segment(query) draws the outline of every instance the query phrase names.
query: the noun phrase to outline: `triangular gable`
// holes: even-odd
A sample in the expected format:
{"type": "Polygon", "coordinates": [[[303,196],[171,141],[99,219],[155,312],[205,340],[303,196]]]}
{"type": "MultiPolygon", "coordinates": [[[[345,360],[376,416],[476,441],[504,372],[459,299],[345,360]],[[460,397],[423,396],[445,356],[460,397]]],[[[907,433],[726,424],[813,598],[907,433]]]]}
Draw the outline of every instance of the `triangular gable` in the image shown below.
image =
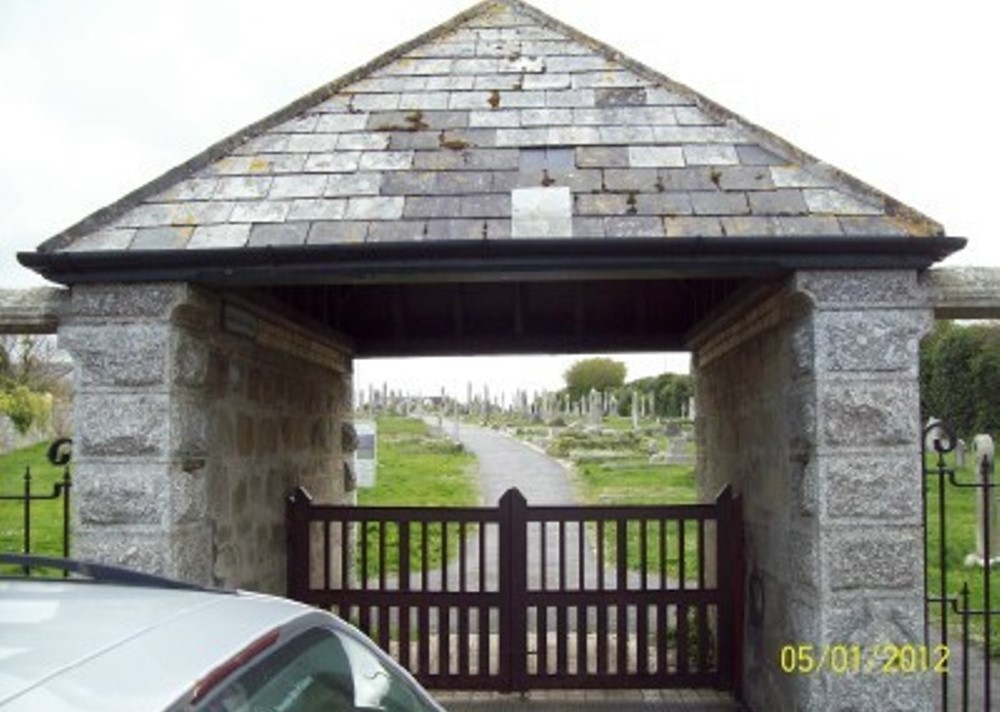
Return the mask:
{"type": "Polygon", "coordinates": [[[173,250],[466,239],[688,237],[918,237],[943,235],[942,226],[866,185],[827,166],[692,91],[516,0],[485,2],[229,138],[43,244],[40,252],[173,250]]]}

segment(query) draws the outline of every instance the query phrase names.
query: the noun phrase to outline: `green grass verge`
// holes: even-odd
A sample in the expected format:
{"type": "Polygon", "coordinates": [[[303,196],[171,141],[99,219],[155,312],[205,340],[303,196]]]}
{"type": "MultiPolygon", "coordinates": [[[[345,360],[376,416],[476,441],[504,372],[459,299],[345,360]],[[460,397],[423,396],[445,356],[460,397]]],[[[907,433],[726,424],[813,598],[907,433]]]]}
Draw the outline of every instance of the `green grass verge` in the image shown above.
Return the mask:
{"type": "MultiPolygon", "coordinates": [[[[957,595],[965,582],[969,585],[969,608],[983,611],[985,603],[985,571],[981,568],[966,568],[965,557],[975,551],[976,531],[976,499],[982,496],[980,489],[955,487],[946,481],[945,488],[946,520],[945,551],[945,566],[947,574],[947,595],[957,595]]],[[[939,477],[935,474],[937,470],[937,455],[928,456],[929,475],[925,478],[928,512],[927,520],[928,554],[927,566],[929,595],[936,596],[941,594],[941,565],[939,551],[942,530],[939,513],[939,477]]],[[[990,573],[992,611],[1000,611],[1000,568],[994,567],[990,573]]],[[[985,624],[983,615],[970,618],[970,634],[979,641],[984,640],[985,624]]],[[[993,616],[991,650],[994,655],[1000,655],[1000,617],[993,616]]],[[[956,478],[961,483],[973,483],[977,480],[971,468],[957,468],[956,478]]],[[[958,617],[949,611],[949,628],[958,633],[958,617]]],[[[930,609],[935,619],[940,619],[940,606],[934,605],[930,609]]],[[[946,458],[947,467],[954,466],[950,454],[946,458]]],[[[992,556],[1000,556],[1000,552],[992,552],[992,556]]]]}
{"type": "MultiPolygon", "coordinates": [[[[378,466],[375,488],[358,490],[358,504],[362,506],[475,506],[479,499],[475,458],[460,445],[446,438],[432,435],[428,426],[421,420],[393,417],[378,418],[377,452],[378,466]]],[[[373,523],[367,526],[366,558],[367,577],[378,577],[380,568],[379,552],[380,526],[373,523]]],[[[385,574],[390,575],[399,571],[399,531],[395,524],[385,526],[385,574]]],[[[442,525],[438,523],[426,527],[427,567],[433,569],[442,564],[442,525]]],[[[422,570],[423,528],[415,527],[410,534],[410,571],[422,570]]],[[[459,549],[459,532],[457,526],[447,527],[448,559],[452,559],[459,549]]],[[[357,572],[362,573],[360,546],[355,561],[357,572]]]]}

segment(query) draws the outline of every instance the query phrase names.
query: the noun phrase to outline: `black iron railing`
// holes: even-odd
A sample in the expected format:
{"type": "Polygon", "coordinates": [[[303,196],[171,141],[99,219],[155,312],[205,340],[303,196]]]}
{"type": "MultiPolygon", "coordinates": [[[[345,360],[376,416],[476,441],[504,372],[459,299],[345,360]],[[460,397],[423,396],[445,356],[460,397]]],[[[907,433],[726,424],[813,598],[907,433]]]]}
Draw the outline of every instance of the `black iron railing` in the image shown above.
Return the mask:
{"type": "Polygon", "coordinates": [[[957,451],[959,441],[946,422],[937,421],[927,424],[923,438],[925,553],[925,639],[928,644],[934,642],[952,664],[943,667],[940,679],[940,710],[953,710],[956,694],[960,710],[993,709],[996,668],[1000,659],[993,651],[993,625],[1000,620],[1000,608],[994,606],[992,598],[994,569],[1000,570],[1000,551],[992,551],[994,491],[999,487],[994,478],[994,462],[992,454],[977,453],[973,470],[978,476],[972,481],[961,480],[953,459],[951,464],[946,456],[957,451]],[[979,508],[976,536],[982,544],[973,561],[969,562],[960,587],[956,592],[949,565],[954,567],[955,553],[949,558],[949,536],[956,533],[948,522],[949,498],[963,491],[975,493],[979,508]],[[982,607],[974,601],[969,581],[981,575],[982,607]],[[937,541],[932,541],[930,523],[931,517],[937,518],[937,541]],[[982,635],[974,637],[972,624],[981,621],[982,635]],[[937,562],[937,575],[933,581],[929,565],[937,562]],[[957,645],[951,638],[958,627],[957,645]],[[935,494],[936,502],[931,502],[930,492],[935,494]],[[975,666],[981,667],[981,678],[975,666]]]}
{"type": "MultiPolygon", "coordinates": [[[[62,500],[61,522],[62,528],[62,557],[70,557],[70,532],[71,490],[72,484],[70,468],[71,450],[72,441],[66,437],[53,442],[48,450],[47,457],[52,464],[64,468],[61,479],[53,483],[48,493],[43,493],[36,490],[35,480],[30,467],[26,465],[22,478],[22,492],[15,494],[0,494],[0,501],[21,503],[20,517],[21,521],[21,553],[26,554],[34,553],[32,536],[34,509],[33,504],[44,501],[62,500]]],[[[33,567],[25,565],[22,570],[26,576],[31,575],[33,567]]]]}

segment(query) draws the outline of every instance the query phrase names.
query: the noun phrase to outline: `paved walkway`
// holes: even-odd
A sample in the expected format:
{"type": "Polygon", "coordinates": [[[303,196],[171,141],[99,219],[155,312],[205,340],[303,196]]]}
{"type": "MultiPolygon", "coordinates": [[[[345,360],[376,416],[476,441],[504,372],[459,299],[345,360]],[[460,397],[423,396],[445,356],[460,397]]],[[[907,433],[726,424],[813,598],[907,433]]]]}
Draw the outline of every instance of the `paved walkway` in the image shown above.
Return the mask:
{"type": "MultiPolygon", "coordinates": [[[[451,712],[506,712],[516,710],[536,712],[567,712],[578,710],[597,712],[635,712],[655,710],[673,710],[689,712],[732,712],[743,708],[725,694],[710,690],[573,691],[533,691],[527,695],[474,692],[440,692],[435,694],[451,712]]],[[[445,421],[442,428],[449,436],[455,437],[478,458],[480,483],[485,506],[494,506],[508,489],[516,486],[530,505],[557,505],[576,504],[575,493],[567,471],[552,458],[510,437],[491,429],[463,424],[456,428],[454,423],[445,421]]],[[[569,541],[567,566],[573,572],[579,564],[575,559],[576,545],[569,541]]],[[[529,556],[529,585],[539,577],[540,565],[529,556]]],[[[589,545],[585,553],[585,572],[596,571],[589,545]]],[[[549,562],[558,561],[558,551],[551,551],[546,555],[549,562]]],[[[547,537],[549,547],[558,546],[556,535],[547,537]]],[[[436,419],[428,419],[429,424],[436,426],[436,419]]]]}

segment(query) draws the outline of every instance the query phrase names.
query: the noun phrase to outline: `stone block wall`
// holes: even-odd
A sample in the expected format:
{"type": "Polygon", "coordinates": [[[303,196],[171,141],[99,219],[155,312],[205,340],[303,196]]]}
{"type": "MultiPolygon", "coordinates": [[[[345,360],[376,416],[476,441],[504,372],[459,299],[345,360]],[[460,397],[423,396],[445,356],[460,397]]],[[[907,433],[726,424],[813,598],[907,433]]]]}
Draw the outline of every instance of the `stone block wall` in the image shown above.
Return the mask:
{"type": "Polygon", "coordinates": [[[73,355],[75,368],[75,556],[120,563],[196,582],[283,593],[285,569],[284,498],[294,486],[305,486],[318,502],[346,502],[341,442],[342,423],[350,418],[350,357],[348,351],[330,339],[248,305],[240,306],[242,328],[227,328],[228,300],[186,284],[74,286],[70,311],[59,326],[60,345],[73,355]]]}
{"type": "Polygon", "coordinates": [[[879,643],[921,643],[923,630],[922,547],[918,342],[931,325],[931,314],[914,272],[803,272],[764,296],[739,307],[695,343],[693,360],[698,403],[699,485],[706,498],[730,481],[744,497],[747,542],[748,598],[745,659],[748,701],[754,710],[927,709],[930,703],[929,676],[845,674],[787,674],[778,665],[782,645],[811,644],[820,655],[825,646],[858,644],[867,651],[879,643]]]}

